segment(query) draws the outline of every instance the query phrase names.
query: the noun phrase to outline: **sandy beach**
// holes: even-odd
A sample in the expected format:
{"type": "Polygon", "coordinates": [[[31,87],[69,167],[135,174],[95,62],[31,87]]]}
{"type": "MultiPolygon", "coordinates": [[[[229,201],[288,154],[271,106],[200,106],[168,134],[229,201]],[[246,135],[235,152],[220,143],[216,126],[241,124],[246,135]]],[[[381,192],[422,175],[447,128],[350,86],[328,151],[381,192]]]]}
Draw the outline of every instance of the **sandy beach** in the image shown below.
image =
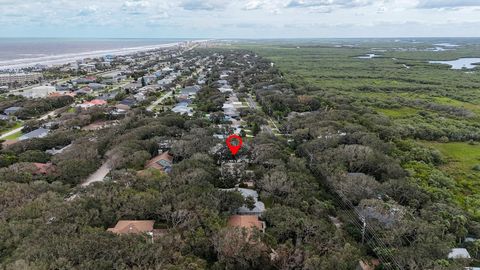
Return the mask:
{"type": "Polygon", "coordinates": [[[36,65],[46,65],[48,66],[65,64],[88,58],[94,58],[103,56],[108,55],[126,55],[133,54],[139,52],[165,48],[177,46],[185,42],[173,42],[175,43],[170,43],[154,45],[136,47],[126,48],[107,50],[101,50],[86,52],[55,55],[11,60],[4,61],[0,61],[0,70],[11,70],[18,69],[35,66],[36,65]]]}

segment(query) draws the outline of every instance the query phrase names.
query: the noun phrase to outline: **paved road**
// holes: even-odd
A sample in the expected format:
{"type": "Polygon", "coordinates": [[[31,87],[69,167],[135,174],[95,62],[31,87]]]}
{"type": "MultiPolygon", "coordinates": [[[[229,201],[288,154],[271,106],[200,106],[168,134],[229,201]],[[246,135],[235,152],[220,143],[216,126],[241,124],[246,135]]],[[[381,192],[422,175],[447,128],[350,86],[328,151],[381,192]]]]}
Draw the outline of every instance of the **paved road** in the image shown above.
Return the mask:
{"type": "MultiPolygon", "coordinates": [[[[22,126],[20,127],[5,133],[1,135],[0,134],[0,139],[3,139],[9,136],[21,131],[24,127],[25,126],[22,126]]],[[[56,110],[54,110],[44,115],[37,119],[40,120],[46,120],[50,116],[54,117],[56,114],[56,110]]]]}
{"type": "Polygon", "coordinates": [[[153,108],[166,99],[172,96],[172,91],[168,90],[168,92],[164,95],[151,104],[146,110],[148,111],[152,111],[153,109],[153,108]]]}
{"type": "Polygon", "coordinates": [[[248,104],[250,107],[251,108],[256,110],[257,109],[257,105],[255,101],[253,100],[251,96],[248,96],[247,100],[248,104]]]}
{"type": "MultiPolygon", "coordinates": [[[[268,117],[268,125],[261,126],[262,131],[272,135],[276,135],[280,134],[278,127],[275,122],[271,117],[268,117]]],[[[258,108],[258,106],[251,96],[248,96],[247,98],[247,102],[250,108],[257,110],[258,108]]]]}
{"type": "MultiPolygon", "coordinates": [[[[50,117],[56,117],[57,113],[57,111],[62,109],[65,108],[64,106],[63,108],[57,109],[53,111],[49,112],[38,118],[36,119],[39,120],[46,120],[50,117]]],[[[0,139],[2,139],[9,136],[14,134],[20,131],[24,128],[24,126],[20,126],[22,127],[17,128],[6,133],[0,135],[0,139]]],[[[69,106],[71,106],[70,104],[69,106]]]]}
{"type": "Polygon", "coordinates": [[[88,177],[86,181],[81,184],[82,187],[84,187],[88,186],[93,183],[98,182],[102,182],[109,172],[111,171],[112,167],[109,161],[106,161],[100,168],[88,177]]]}

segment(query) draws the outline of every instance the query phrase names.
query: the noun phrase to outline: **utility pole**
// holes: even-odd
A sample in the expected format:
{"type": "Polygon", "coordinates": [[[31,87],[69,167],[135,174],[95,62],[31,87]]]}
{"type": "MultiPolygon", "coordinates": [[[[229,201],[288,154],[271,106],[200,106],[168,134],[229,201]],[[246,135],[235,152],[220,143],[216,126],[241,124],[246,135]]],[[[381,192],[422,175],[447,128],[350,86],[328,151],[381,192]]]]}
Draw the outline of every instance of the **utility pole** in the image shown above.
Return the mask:
{"type": "Polygon", "coordinates": [[[361,218],[362,224],[362,243],[363,245],[365,240],[366,224],[366,220],[364,216],[362,214],[361,218]]]}

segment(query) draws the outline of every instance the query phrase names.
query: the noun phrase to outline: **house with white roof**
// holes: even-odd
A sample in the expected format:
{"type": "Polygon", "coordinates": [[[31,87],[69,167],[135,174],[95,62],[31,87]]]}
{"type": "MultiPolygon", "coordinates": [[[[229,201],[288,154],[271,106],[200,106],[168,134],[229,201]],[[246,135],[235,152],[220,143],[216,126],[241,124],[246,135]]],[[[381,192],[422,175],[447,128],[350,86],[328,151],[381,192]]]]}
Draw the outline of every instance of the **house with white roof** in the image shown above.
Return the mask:
{"type": "Polygon", "coordinates": [[[448,259],[471,259],[471,257],[467,249],[463,248],[453,248],[448,255],[448,259]]]}

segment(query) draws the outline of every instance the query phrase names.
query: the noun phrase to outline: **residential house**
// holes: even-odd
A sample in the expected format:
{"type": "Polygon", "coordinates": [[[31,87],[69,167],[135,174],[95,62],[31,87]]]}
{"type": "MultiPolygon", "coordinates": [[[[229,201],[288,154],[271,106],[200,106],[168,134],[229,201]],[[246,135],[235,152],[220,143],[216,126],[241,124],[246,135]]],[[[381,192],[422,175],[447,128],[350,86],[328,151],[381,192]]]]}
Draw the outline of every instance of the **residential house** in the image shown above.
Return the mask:
{"type": "Polygon", "coordinates": [[[242,228],[248,229],[249,230],[253,229],[257,229],[263,232],[264,234],[266,227],[266,226],[265,222],[259,220],[258,216],[246,215],[232,215],[234,216],[230,216],[227,223],[229,227],[242,228]]]}
{"type": "Polygon", "coordinates": [[[104,89],[106,86],[105,84],[93,83],[89,83],[88,86],[94,91],[96,91],[104,89]]]}
{"type": "Polygon", "coordinates": [[[173,71],[173,70],[175,70],[170,67],[166,67],[161,70],[163,74],[164,73],[169,73],[173,71]]]}
{"type": "Polygon", "coordinates": [[[140,234],[144,233],[149,234],[153,234],[154,229],[153,229],[155,221],[151,220],[119,220],[116,225],[112,228],[107,229],[107,231],[117,234],[140,234]]]}
{"type": "Polygon", "coordinates": [[[72,89],[73,88],[72,84],[65,83],[63,84],[59,84],[55,85],[56,91],[68,91],[72,89]]]}
{"type": "Polygon", "coordinates": [[[107,101],[100,99],[95,99],[93,100],[84,102],[84,103],[78,105],[76,106],[85,109],[96,106],[102,106],[107,104],[107,101]]]}
{"type": "Polygon", "coordinates": [[[14,114],[20,110],[21,109],[23,108],[20,107],[10,107],[6,109],[5,108],[4,112],[6,115],[10,115],[14,114]]]}
{"type": "Polygon", "coordinates": [[[49,97],[59,97],[66,96],[75,97],[76,95],[75,93],[63,91],[59,91],[61,92],[54,92],[50,94],[49,93],[49,97]]]}
{"type": "Polygon", "coordinates": [[[163,171],[163,172],[170,173],[172,169],[173,163],[173,156],[170,155],[169,152],[164,152],[159,155],[153,158],[149,161],[147,163],[145,167],[147,169],[151,168],[163,171]]]}
{"type": "Polygon", "coordinates": [[[138,92],[148,93],[149,92],[155,92],[157,89],[157,87],[153,86],[146,86],[144,87],[143,87],[139,89],[138,88],[138,92]]]}
{"type": "Polygon", "coordinates": [[[179,103],[173,108],[172,109],[173,112],[181,114],[193,115],[193,109],[189,107],[189,103],[185,101],[183,101],[179,103]]]}
{"type": "Polygon", "coordinates": [[[96,66],[93,64],[88,64],[84,63],[86,64],[80,64],[78,65],[79,69],[83,70],[81,71],[92,72],[96,70],[96,66]]]}
{"type": "Polygon", "coordinates": [[[201,89],[202,88],[198,85],[193,85],[195,86],[188,86],[182,89],[180,94],[183,95],[185,95],[191,97],[196,95],[201,89]]]}
{"type": "Polygon", "coordinates": [[[168,77],[164,78],[158,81],[157,84],[161,86],[160,87],[164,88],[166,86],[173,83],[174,79],[174,78],[169,77],[167,78],[168,77]]]}
{"type": "Polygon", "coordinates": [[[216,81],[216,84],[220,86],[220,87],[227,86],[229,85],[228,81],[223,79],[221,80],[216,81]]]}
{"type": "Polygon", "coordinates": [[[116,97],[118,93],[116,92],[109,92],[111,93],[106,93],[102,95],[97,97],[97,99],[103,100],[107,101],[115,99],[115,97],[116,97]]]}
{"type": "Polygon", "coordinates": [[[46,175],[50,174],[54,172],[56,168],[52,163],[33,163],[35,169],[32,174],[35,175],[46,175]]]}
{"type": "Polygon", "coordinates": [[[20,141],[29,139],[38,138],[42,138],[48,135],[48,134],[50,130],[43,128],[39,128],[37,129],[32,131],[28,133],[23,135],[20,137],[19,138],[20,141]]]}
{"type": "Polygon", "coordinates": [[[146,100],[146,97],[144,93],[138,93],[134,95],[135,100],[139,102],[146,100]]]}
{"type": "Polygon", "coordinates": [[[380,264],[380,261],[377,259],[374,259],[370,260],[360,260],[357,265],[356,270],[375,270],[377,266],[381,265],[380,264]]]}
{"type": "Polygon", "coordinates": [[[42,98],[46,97],[50,94],[55,92],[56,90],[57,89],[53,86],[40,86],[32,88],[29,90],[24,91],[22,95],[29,98],[42,98]]]}
{"type": "Polygon", "coordinates": [[[237,209],[237,214],[242,215],[253,215],[258,216],[262,215],[265,210],[265,206],[264,203],[258,200],[258,192],[254,190],[250,189],[242,188],[235,188],[231,189],[222,189],[223,191],[232,192],[236,191],[241,193],[241,195],[245,198],[251,197],[254,201],[254,208],[252,209],[249,208],[245,205],[237,209]]]}
{"type": "Polygon", "coordinates": [[[72,79],[72,83],[77,84],[86,84],[93,83],[97,81],[97,78],[93,76],[88,76],[86,77],[80,78],[73,80],[72,79]]]}
{"type": "Polygon", "coordinates": [[[150,85],[151,84],[157,80],[157,77],[154,75],[146,75],[140,78],[138,78],[137,82],[140,83],[142,83],[142,79],[144,81],[146,85],[150,85]]]}
{"type": "Polygon", "coordinates": [[[137,101],[135,99],[129,98],[127,98],[121,101],[120,102],[120,103],[115,106],[117,109],[126,110],[130,110],[135,104],[136,106],[137,101]]]}
{"type": "Polygon", "coordinates": [[[92,91],[92,89],[90,87],[86,86],[87,87],[83,87],[78,90],[77,90],[73,92],[77,95],[86,95],[91,93],[92,91]]]}
{"type": "Polygon", "coordinates": [[[102,75],[102,83],[109,84],[114,84],[126,79],[127,77],[120,72],[116,71],[112,72],[110,72],[102,75]]]}
{"type": "Polygon", "coordinates": [[[141,83],[136,83],[137,82],[133,83],[130,83],[124,86],[123,88],[124,90],[129,92],[131,93],[135,92],[140,88],[142,87],[141,83]]]}
{"type": "Polygon", "coordinates": [[[453,248],[448,255],[448,259],[471,259],[471,257],[467,249],[463,248],[453,248]]]}

